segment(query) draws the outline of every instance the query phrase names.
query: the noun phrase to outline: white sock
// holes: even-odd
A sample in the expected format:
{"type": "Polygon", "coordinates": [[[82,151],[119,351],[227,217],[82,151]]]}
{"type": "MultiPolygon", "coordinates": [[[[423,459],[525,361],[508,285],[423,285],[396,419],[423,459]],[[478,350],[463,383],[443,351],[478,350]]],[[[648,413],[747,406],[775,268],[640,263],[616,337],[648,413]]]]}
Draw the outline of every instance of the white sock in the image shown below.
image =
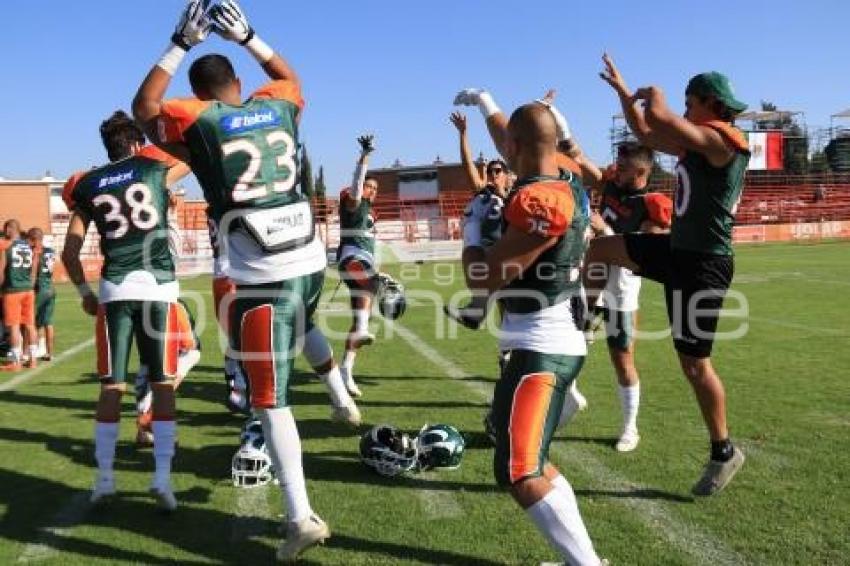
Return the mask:
{"type": "Polygon", "coordinates": [[[159,485],[170,483],[171,464],[175,451],[176,423],[173,420],[167,421],[155,420],[152,422],[153,442],[153,454],[155,461],[155,467],[154,484],[159,485]]]}
{"type": "Polygon", "coordinates": [[[640,383],[630,386],[619,386],[619,394],[623,413],[624,423],[624,430],[637,430],[637,421],[640,399],[640,383]]]}
{"type": "Polygon", "coordinates": [[[320,376],[321,381],[326,385],[333,406],[338,407],[349,406],[354,403],[344,383],[339,367],[335,365],[329,372],[320,376]]]}
{"type": "Polygon", "coordinates": [[[356,332],[360,333],[364,333],[368,332],[368,324],[370,315],[369,311],[364,309],[354,310],[355,328],[356,332]]]}
{"type": "Polygon", "coordinates": [[[297,428],[290,407],[263,409],[258,411],[262,423],[265,439],[283,495],[289,522],[297,522],[309,518],[313,513],[308,498],[302,464],[301,443],[297,428]]]}
{"type": "Polygon", "coordinates": [[[346,350],[343,359],[342,363],[340,365],[352,371],[354,365],[357,353],[356,350],[346,350]]]}
{"type": "Polygon", "coordinates": [[[20,362],[23,356],[23,352],[22,348],[10,348],[10,357],[13,362],[20,362]]]}
{"type": "Polygon", "coordinates": [[[95,429],[95,456],[98,467],[99,478],[113,478],[113,467],[116,448],[119,432],[119,422],[112,423],[96,422],[95,429]]]}
{"type": "Polygon", "coordinates": [[[39,339],[38,348],[39,352],[45,353],[45,355],[47,351],[46,342],[46,338],[43,337],[39,339]]]}
{"type": "Polygon", "coordinates": [[[312,368],[320,367],[326,364],[333,356],[333,352],[327,339],[318,327],[313,327],[304,337],[303,354],[312,368]]]}
{"type": "Polygon", "coordinates": [[[28,345],[28,350],[30,357],[31,360],[34,361],[39,357],[39,353],[38,346],[36,345],[30,345],[29,347],[28,345]]]}
{"type": "Polygon", "coordinates": [[[600,561],[595,551],[580,514],[574,494],[568,482],[564,479],[565,487],[558,487],[549,492],[545,497],[530,507],[526,511],[539,530],[568,563],[583,566],[598,566],[600,561]]]}

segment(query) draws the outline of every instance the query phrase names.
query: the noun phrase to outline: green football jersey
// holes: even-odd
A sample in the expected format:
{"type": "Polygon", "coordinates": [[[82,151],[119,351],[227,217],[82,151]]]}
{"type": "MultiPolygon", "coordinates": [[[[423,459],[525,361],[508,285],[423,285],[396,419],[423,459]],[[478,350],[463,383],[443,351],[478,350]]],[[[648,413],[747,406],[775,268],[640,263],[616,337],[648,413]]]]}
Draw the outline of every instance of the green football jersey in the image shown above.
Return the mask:
{"type": "Polygon", "coordinates": [[[175,281],[175,269],[168,238],[168,212],[169,202],[166,184],[167,172],[176,160],[152,146],[148,146],[135,155],[70,178],[63,194],[69,209],[80,211],[94,223],[100,236],[100,249],[104,259],[101,276],[108,281],[119,286],[129,273],[141,270],[151,272],[159,284],[175,281]]]}
{"type": "Polygon", "coordinates": [[[620,234],[639,231],[642,224],[648,217],[648,213],[643,192],[633,192],[622,189],[612,181],[607,181],[603,187],[602,192],[602,199],[600,205],[600,215],[616,234],[620,234]]]}
{"type": "Polygon", "coordinates": [[[353,246],[374,255],[375,243],[375,221],[372,211],[372,200],[362,198],[358,206],[352,210],[347,206],[348,196],[344,193],[340,199],[339,206],[340,228],[340,240],[337,257],[345,246],[353,246]]]}
{"type": "Polygon", "coordinates": [[[7,292],[18,292],[31,290],[34,288],[32,278],[32,266],[34,258],[34,253],[27,241],[20,239],[15,239],[5,251],[6,258],[6,266],[3,290],[7,292]]]}
{"type": "Polygon", "coordinates": [[[737,151],[730,162],[722,167],[714,167],[703,154],[687,151],[676,167],[678,181],[674,202],[674,212],[671,233],[671,248],[681,250],[718,255],[732,255],[732,230],[744,183],[744,177],[750,157],[746,142],[739,131],[724,123],[712,123],[707,125],[717,130],[737,151]]]}
{"type": "Polygon", "coordinates": [[[212,216],[222,229],[231,229],[230,222],[225,226],[220,222],[228,212],[239,210],[271,209],[307,200],[296,188],[298,177],[298,117],[303,104],[298,87],[293,81],[273,81],[256,92],[243,105],[233,106],[217,101],[203,101],[196,99],[180,99],[167,101],[163,104],[159,127],[161,141],[165,143],[182,143],[189,147],[191,168],[202,188],[212,216]]]}
{"type": "Polygon", "coordinates": [[[53,273],[56,260],[56,255],[54,250],[49,247],[43,247],[39,261],[39,267],[36,284],[36,289],[38,293],[52,292],[53,288],[53,273]]]}
{"type": "Polygon", "coordinates": [[[503,303],[507,312],[525,314],[538,311],[570,299],[580,294],[581,284],[579,270],[587,243],[585,235],[589,222],[589,203],[584,186],[576,176],[567,173],[562,178],[542,176],[519,180],[508,199],[504,214],[505,224],[544,238],[557,237],[557,242],[541,254],[539,258],[505,288],[508,293],[503,303]]]}

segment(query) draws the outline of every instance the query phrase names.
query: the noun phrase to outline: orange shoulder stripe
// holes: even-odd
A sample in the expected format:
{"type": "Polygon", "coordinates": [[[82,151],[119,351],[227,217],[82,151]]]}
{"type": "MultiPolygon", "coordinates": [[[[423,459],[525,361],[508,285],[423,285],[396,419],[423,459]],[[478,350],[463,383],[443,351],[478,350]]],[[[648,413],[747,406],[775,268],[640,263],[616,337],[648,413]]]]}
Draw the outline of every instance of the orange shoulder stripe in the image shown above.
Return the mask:
{"type": "Polygon", "coordinates": [[[288,101],[294,104],[302,111],[305,105],[299,84],[295,81],[289,80],[277,80],[268,83],[253,93],[252,98],[259,99],[275,99],[288,101]]]}
{"type": "Polygon", "coordinates": [[[673,201],[668,197],[660,193],[647,193],[644,197],[644,201],[646,205],[647,211],[651,220],[665,227],[669,227],[672,222],[672,217],[673,201]]]}
{"type": "Polygon", "coordinates": [[[545,181],[522,187],[512,199],[505,213],[505,219],[513,226],[530,234],[535,234],[545,238],[564,235],[571,223],[575,208],[575,204],[570,185],[563,181],[545,181]]]}
{"type": "Polygon", "coordinates": [[[749,152],[749,146],[748,141],[741,131],[730,123],[718,120],[711,120],[699,124],[710,128],[716,131],[731,145],[737,150],[749,152]]]}
{"type": "Polygon", "coordinates": [[[73,192],[79,182],[86,174],[86,172],[76,172],[67,180],[63,188],[62,198],[68,209],[72,210],[76,207],[76,203],[73,198],[73,192]]]}
{"type": "Polygon", "coordinates": [[[196,98],[187,98],[183,99],[175,99],[166,101],[162,104],[159,127],[159,135],[163,143],[183,141],[183,134],[211,104],[209,101],[202,101],[196,98]]]}

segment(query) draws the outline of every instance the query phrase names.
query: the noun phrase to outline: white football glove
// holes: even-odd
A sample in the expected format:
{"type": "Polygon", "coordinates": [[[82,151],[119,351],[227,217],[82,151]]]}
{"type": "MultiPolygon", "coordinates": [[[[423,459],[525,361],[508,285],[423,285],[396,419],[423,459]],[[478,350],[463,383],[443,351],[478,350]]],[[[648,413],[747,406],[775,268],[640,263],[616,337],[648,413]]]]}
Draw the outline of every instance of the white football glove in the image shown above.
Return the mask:
{"type": "Polygon", "coordinates": [[[206,40],[209,34],[211,25],[205,13],[210,0],[190,0],[182,13],[171,39],[172,43],[187,51],[206,40]]]}
{"type": "Polygon", "coordinates": [[[460,91],[456,96],[454,100],[454,105],[459,106],[477,106],[479,103],[480,95],[486,91],[480,88],[468,88],[460,91]]]}
{"type": "Polygon", "coordinates": [[[214,6],[209,10],[209,17],[212,21],[214,25],[214,31],[220,35],[224,39],[245,45],[254,37],[255,33],[253,29],[249,24],[245,14],[235,0],[223,0],[221,3],[214,6]]]}
{"type": "Polygon", "coordinates": [[[459,92],[454,99],[454,104],[458,106],[477,106],[485,119],[501,111],[495,102],[491,94],[484,89],[478,88],[468,88],[459,92]]]}

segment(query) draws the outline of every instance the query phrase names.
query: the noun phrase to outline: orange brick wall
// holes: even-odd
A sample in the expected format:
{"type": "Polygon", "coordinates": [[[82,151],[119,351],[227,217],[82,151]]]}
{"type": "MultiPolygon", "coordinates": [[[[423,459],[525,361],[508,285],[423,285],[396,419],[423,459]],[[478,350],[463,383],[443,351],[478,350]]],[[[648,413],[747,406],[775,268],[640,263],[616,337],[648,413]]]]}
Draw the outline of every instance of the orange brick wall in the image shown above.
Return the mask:
{"type": "Polygon", "coordinates": [[[46,233],[51,233],[51,227],[49,211],[49,188],[47,184],[41,185],[20,185],[9,183],[0,185],[0,223],[13,218],[19,221],[23,230],[27,230],[33,227],[39,227],[46,233]]]}

